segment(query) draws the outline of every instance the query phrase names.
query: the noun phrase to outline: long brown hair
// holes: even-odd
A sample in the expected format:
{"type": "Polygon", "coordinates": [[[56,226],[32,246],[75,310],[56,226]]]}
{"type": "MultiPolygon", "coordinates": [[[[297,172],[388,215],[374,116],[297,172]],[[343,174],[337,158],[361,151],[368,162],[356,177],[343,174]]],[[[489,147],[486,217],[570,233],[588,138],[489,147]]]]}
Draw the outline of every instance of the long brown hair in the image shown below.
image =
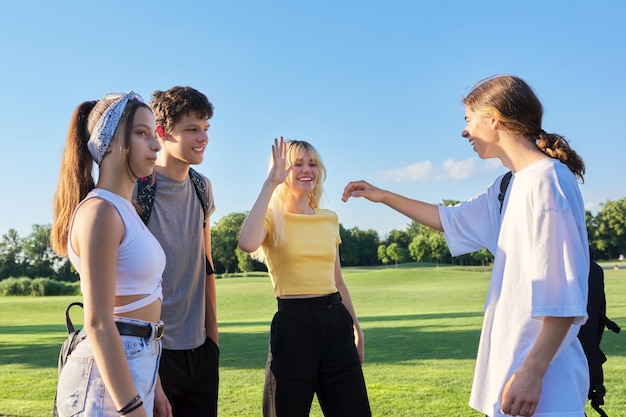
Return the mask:
{"type": "Polygon", "coordinates": [[[525,81],[518,77],[510,75],[498,75],[480,81],[463,100],[467,108],[474,112],[484,116],[497,116],[501,124],[506,130],[519,135],[536,144],[538,148],[550,157],[557,159],[564,163],[580,180],[584,182],[585,165],[582,159],[569,145],[568,141],[562,136],[555,133],[547,133],[542,128],[543,106],[531,88],[525,81]]]}
{"type": "MultiPolygon", "coordinates": [[[[54,251],[61,256],[67,256],[67,246],[69,229],[73,213],[80,202],[96,185],[93,176],[94,161],[88,149],[87,144],[91,133],[97,122],[109,106],[114,103],[116,99],[104,99],[97,101],[86,101],[77,106],[72,115],[68,129],[65,146],[62,156],[59,179],[53,202],[53,221],[50,238],[51,244],[54,251]]],[[[134,175],[129,164],[129,148],[132,124],[127,122],[133,120],[136,110],[140,107],[150,108],[147,105],[137,100],[129,100],[124,111],[118,126],[124,125],[123,138],[121,142],[127,169],[134,175]]]]}

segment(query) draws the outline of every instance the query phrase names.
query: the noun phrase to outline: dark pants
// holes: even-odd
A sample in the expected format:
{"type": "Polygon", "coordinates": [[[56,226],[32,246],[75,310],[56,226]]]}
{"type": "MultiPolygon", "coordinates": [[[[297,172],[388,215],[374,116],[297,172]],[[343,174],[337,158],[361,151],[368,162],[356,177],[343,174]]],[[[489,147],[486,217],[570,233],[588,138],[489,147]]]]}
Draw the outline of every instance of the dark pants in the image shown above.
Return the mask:
{"type": "Polygon", "coordinates": [[[312,299],[296,300],[279,300],[279,309],[272,320],[270,339],[270,354],[267,365],[263,405],[264,416],[293,417],[308,417],[314,394],[316,394],[324,415],[328,417],[370,417],[371,413],[363,374],[354,341],[353,324],[352,319],[337,293],[329,304],[329,296],[312,299]]]}
{"type": "Polygon", "coordinates": [[[217,417],[217,411],[219,376],[219,349],[211,339],[207,338],[204,344],[195,349],[187,350],[168,350],[164,349],[161,358],[159,372],[163,389],[172,407],[174,417],[217,417]]]}

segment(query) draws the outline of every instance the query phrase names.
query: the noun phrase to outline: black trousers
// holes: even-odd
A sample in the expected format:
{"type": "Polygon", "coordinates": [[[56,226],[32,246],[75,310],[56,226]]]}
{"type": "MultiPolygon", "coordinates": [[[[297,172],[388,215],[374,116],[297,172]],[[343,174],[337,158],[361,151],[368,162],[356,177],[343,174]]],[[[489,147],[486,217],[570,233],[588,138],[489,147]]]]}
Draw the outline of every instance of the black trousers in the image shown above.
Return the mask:
{"type": "Polygon", "coordinates": [[[316,394],[325,417],[371,417],[371,412],[363,374],[354,341],[353,324],[352,318],[341,301],[339,294],[333,294],[330,299],[328,296],[313,299],[293,300],[279,300],[279,309],[272,320],[270,339],[270,356],[268,357],[263,404],[264,416],[291,417],[308,417],[314,394],[316,394]]]}
{"type": "Polygon", "coordinates": [[[204,344],[195,349],[187,350],[163,350],[160,363],[159,373],[164,391],[172,407],[174,417],[217,417],[218,390],[219,380],[219,350],[217,346],[208,336],[204,344]]]}

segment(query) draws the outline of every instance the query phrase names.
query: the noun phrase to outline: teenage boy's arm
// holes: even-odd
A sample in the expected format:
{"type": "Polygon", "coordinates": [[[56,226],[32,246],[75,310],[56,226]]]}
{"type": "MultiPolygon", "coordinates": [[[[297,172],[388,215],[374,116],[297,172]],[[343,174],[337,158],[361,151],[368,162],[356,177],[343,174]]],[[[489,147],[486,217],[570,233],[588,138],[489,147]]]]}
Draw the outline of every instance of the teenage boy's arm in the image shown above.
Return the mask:
{"type": "MultiPolygon", "coordinates": [[[[219,340],[218,331],[216,309],[216,296],[215,273],[206,276],[205,299],[206,306],[205,311],[205,326],[208,337],[217,345],[219,340]]],[[[206,226],[204,227],[205,243],[205,249],[207,260],[213,268],[214,265],[211,250],[211,241],[210,218],[206,218],[206,226]]]]}

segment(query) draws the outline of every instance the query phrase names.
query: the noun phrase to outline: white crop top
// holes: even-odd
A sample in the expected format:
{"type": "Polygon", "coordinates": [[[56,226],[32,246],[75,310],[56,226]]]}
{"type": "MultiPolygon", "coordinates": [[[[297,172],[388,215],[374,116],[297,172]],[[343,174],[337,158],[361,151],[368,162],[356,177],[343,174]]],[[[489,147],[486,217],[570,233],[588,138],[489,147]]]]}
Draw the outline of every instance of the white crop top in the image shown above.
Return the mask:
{"type": "MultiPolygon", "coordinates": [[[[165,255],[160,244],[143,223],[131,202],[109,191],[96,188],[89,193],[78,206],[74,213],[86,201],[92,198],[99,198],[110,202],[117,210],[125,226],[125,236],[120,244],[117,257],[116,276],[116,296],[139,295],[146,295],[145,297],[125,305],[114,307],[114,314],[124,313],[135,310],[148,305],[157,299],[162,299],[162,289],[161,285],[162,275],[165,265],[165,255]]],[[[68,257],[76,270],[80,275],[80,257],[73,249],[70,238],[68,238],[68,257]]],[[[70,229],[70,237],[74,219],[72,218],[70,229]]]]}

